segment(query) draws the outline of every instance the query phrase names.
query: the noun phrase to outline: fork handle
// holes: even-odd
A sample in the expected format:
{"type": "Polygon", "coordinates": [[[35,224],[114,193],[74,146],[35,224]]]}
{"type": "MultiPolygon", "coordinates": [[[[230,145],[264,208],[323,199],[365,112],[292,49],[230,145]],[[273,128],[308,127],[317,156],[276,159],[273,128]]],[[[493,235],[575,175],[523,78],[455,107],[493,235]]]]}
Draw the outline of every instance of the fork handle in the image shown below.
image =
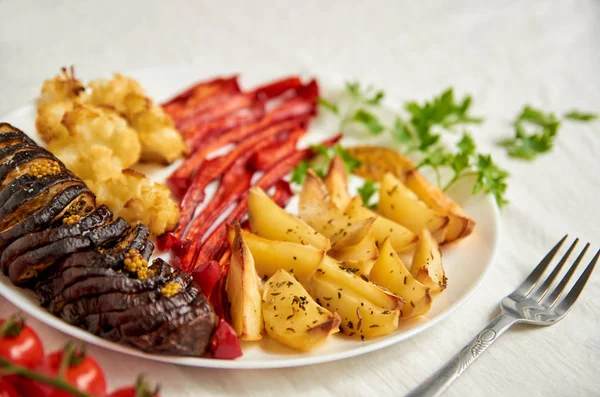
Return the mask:
{"type": "Polygon", "coordinates": [[[503,312],[495,318],[467,345],[447,363],[406,396],[407,397],[432,397],[441,395],[498,337],[512,325],[516,322],[515,318],[503,312]]]}

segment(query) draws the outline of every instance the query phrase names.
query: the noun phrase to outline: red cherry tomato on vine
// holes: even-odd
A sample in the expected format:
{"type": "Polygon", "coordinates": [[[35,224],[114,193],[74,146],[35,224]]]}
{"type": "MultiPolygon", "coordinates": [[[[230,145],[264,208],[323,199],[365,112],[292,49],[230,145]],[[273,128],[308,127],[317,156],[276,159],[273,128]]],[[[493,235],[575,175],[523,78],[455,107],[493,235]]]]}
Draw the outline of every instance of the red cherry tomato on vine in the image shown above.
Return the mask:
{"type": "Polygon", "coordinates": [[[0,397],[19,397],[18,393],[10,382],[4,378],[0,378],[0,397]]]}
{"type": "MultiPolygon", "coordinates": [[[[76,348],[69,344],[63,349],[52,353],[47,356],[37,371],[42,374],[49,377],[57,378],[61,369],[61,363],[65,360],[65,370],[63,376],[65,381],[79,390],[94,397],[104,397],[106,394],[106,379],[102,369],[93,358],[86,354],[84,349],[81,346],[76,348]]],[[[34,381],[30,381],[28,387],[31,391],[28,390],[28,396],[61,397],[72,397],[72,394],[53,387],[48,385],[39,383],[34,381]]]]}
{"type": "Polygon", "coordinates": [[[33,369],[41,363],[44,356],[43,346],[38,336],[31,328],[24,324],[23,318],[19,315],[14,315],[7,319],[0,319],[0,357],[7,359],[12,363],[29,369],[33,369]]]}

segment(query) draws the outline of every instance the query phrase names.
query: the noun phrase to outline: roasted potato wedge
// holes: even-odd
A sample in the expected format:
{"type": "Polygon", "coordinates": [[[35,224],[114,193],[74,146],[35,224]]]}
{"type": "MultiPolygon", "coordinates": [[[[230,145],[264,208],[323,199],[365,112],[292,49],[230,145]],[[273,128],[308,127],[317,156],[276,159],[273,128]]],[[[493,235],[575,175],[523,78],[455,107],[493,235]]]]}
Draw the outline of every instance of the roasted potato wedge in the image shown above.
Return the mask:
{"type": "Polygon", "coordinates": [[[345,209],[351,198],[348,189],[348,177],[345,165],[342,159],[336,155],[331,162],[327,175],[324,177],[323,181],[329,194],[332,203],[339,209],[345,209]]]}
{"type": "Polygon", "coordinates": [[[380,214],[406,227],[414,233],[419,233],[424,229],[429,230],[436,238],[437,242],[444,241],[445,235],[449,222],[449,218],[430,208],[424,203],[410,190],[392,174],[389,173],[384,176],[380,186],[379,203],[377,210],[380,214]]]}
{"type": "Polygon", "coordinates": [[[380,249],[380,255],[371,270],[370,277],[371,281],[389,290],[395,294],[403,298],[407,303],[400,312],[400,318],[407,318],[419,316],[428,312],[431,306],[431,298],[428,287],[417,281],[397,255],[392,246],[389,239],[386,239],[380,249]]]}
{"type": "Polygon", "coordinates": [[[303,221],[293,215],[288,213],[274,202],[271,199],[263,190],[255,186],[250,189],[248,200],[248,214],[251,230],[258,235],[270,240],[285,241],[306,245],[311,245],[317,248],[328,251],[331,247],[329,239],[319,233],[303,221]]]}
{"type": "Polygon", "coordinates": [[[321,264],[315,273],[311,278],[317,277],[320,275],[327,275],[327,279],[334,283],[340,291],[347,291],[352,290],[372,303],[385,309],[392,310],[401,309],[405,303],[403,299],[380,287],[369,281],[365,275],[358,275],[343,266],[331,257],[326,256],[321,264]]]}
{"type": "Polygon", "coordinates": [[[330,273],[317,273],[312,277],[308,288],[313,298],[327,309],[331,310],[340,316],[342,323],[340,329],[346,335],[362,339],[382,336],[390,333],[397,329],[400,308],[391,309],[382,307],[370,301],[367,297],[352,289],[341,287],[336,280],[332,278],[330,273]]]}
{"type": "MultiPolygon", "coordinates": [[[[282,241],[277,241],[267,240],[263,238],[246,231],[242,231],[241,234],[245,243],[252,255],[258,276],[262,278],[271,277],[278,271],[282,269],[294,274],[301,282],[306,281],[316,270],[322,261],[325,255],[325,251],[312,246],[282,241]]],[[[231,244],[233,245],[235,234],[235,230],[232,226],[228,226],[228,237],[231,244]]]]}
{"type": "Polygon", "coordinates": [[[331,240],[331,248],[338,249],[357,244],[369,233],[375,218],[359,219],[360,220],[350,218],[346,213],[336,207],[331,201],[326,187],[322,180],[311,170],[309,169],[299,197],[299,217],[318,232],[331,240]]]}
{"type": "Polygon", "coordinates": [[[264,327],[261,296],[260,289],[260,283],[257,276],[252,255],[244,241],[241,232],[239,224],[236,224],[235,235],[231,245],[232,251],[225,289],[230,303],[231,324],[241,340],[249,341],[262,339],[262,334],[264,327]]]}
{"type": "Polygon", "coordinates": [[[466,214],[460,206],[451,199],[440,189],[429,181],[418,170],[411,170],[406,175],[405,185],[411,190],[427,205],[434,210],[449,217],[449,223],[443,243],[449,243],[465,237],[471,234],[475,228],[476,222],[466,214]]]}
{"type": "Polygon", "coordinates": [[[361,162],[361,166],[353,170],[353,174],[375,181],[380,182],[386,173],[390,173],[399,179],[404,182],[406,173],[415,168],[414,164],[395,150],[383,147],[369,146],[348,147],[348,152],[355,158],[361,162]]]}
{"type": "Polygon", "coordinates": [[[332,313],[315,302],[298,281],[284,270],[279,270],[267,281],[264,289],[262,307],[267,335],[294,349],[302,351],[308,351],[323,343],[329,335],[339,331],[340,319],[338,313],[332,313]]]}
{"type": "Polygon", "coordinates": [[[418,235],[405,227],[389,219],[379,215],[367,208],[363,203],[360,197],[356,196],[351,200],[346,209],[348,216],[354,219],[366,219],[370,217],[376,217],[372,227],[373,236],[378,244],[382,244],[385,239],[389,238],[392,245],[395,251],[400,252],[411,248],[418,239],[418,235]]]}
{"type": "Polygon", "coordinates": [[[447,280],[443,266],[441,253],[438,244],[427,229],[423,229],[416,247],[411,268],[411,272],[417,280],[431,289],[431,292],[438,292],[444,290],[447,285],[447,280]]]}
{"type": "Polygon", "coordinates": [[[375,261],[378,257],[379,253],[375,239],[372,232],[371,232],[357,244],[339,249],[329,251],[329,255],[342,263],[345,267],[358,269],[358,273],[368,276],[375,261]]]}

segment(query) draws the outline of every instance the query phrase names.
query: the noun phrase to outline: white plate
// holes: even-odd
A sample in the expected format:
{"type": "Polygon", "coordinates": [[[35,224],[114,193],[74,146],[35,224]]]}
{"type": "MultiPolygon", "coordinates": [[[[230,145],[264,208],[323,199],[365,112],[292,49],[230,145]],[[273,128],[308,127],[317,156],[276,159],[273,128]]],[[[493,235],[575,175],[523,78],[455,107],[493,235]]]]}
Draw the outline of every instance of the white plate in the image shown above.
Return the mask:
{"type": "MultiPolygon", "coordinates": [[[[475,232],[460,244],[443,249],[444,266],[448,276],[448,288],[441,294],[435,296],[430,312],[423,318],[401,322],[399,329],[390,335],[373,340],[361,342],[335,335],[324,346],[309,353],[297,353],[267,338],[259,343],[243,343],[244,356],[234,361],[186,357],[152,355],[105,340],[64,322],[40,307],[33,293],[13,286],[8,277],[0,276],[0,293],[23,311],[45,323],[67,334],[92,344],[127,354],[153,360],[188,366],[223,368],[279,368],[315,364],[351,357],[381,349],[409,338],[438,323],[464,303],[478,287],[492,264],[498,246],[499,230],[499,213],[494,200],[488,196],[469,196],[467,184],[455,188],[452,195],[477,222],[475,232]]],[[[148,69],[127,74],[139,80],[153,98],[159,101],[167,98],[198,80],[210,77],[215,74],[187,67],[148,69]]],[[[0,119],[16,126],[38,141],[35,131],[35,108],[33,104],[14,111],[0,119]]],[[[319,141],[335,132],[336,127],[335,120],[327,116],[322,116],[314,124],[303,143],[319,141]]],[[[244,76],[241,81],[245,88],[264,82],[277,76],[244,76]]],[[[162,181],[169,174],[168,170],[149,169],[145,166],[144,170],[153,180],[162,181]]],[[[350,138],[344,138],[346,143],[357,142],[350,138]]],[[[384,138],[376,140],[378,144],[385,144],[384,138]]],[[[325,83],[321,77],[319,81],[323,89],[325,83]]],[[[341,86],[332,82],[332,88],[341,86]]]]}

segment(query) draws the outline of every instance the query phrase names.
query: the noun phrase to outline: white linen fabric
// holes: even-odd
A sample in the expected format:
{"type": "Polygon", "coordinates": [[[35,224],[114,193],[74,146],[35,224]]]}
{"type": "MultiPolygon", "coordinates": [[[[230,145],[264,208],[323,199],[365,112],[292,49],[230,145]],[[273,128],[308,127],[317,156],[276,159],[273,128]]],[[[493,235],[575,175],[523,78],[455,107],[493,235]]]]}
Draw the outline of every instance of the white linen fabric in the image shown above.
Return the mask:
{"type": "MultiPolygon", "coordinates": [[[[554,150],[533,163],[511,160],[494,142],[513,133],[510,122],[525,103],[561,113],[575,107],[600,112],[600,2],[588,0],[558,1],[337,1],[151,1],[0,1],[0,115],[29,102],[39,93],[41,81],[57,72],[60,66],[74,64],[80,76],[91,77],[152,66],[195,64],[208,76],[236,71],[272,78],[295,72],[340,78],[356,78],[385,88],[388,95],[398,101],[429,98],[452,85],[459,94],[470,93],[474,99],[474,113],[486,116],[486,124],[474,130],[477,144],[511,172],[508,197],[511,202],[504,210],[500,254],[482,286],[465,305],[437,326],[405,342],[365,356],[316,366],[276,370],[221,370],[179,367],[147,361],[90,346],[89,351],[105,369],[111,388],[133,383],[140,372],[163,385],[162,397],[213,395],[308,396],[396,396],[407,392],[444,363],[497,314],[499,300],[519,283],[543,254],[566,232],[593,243],[596,250],[600,244],[598,197],[600,190],[600,124],[563,124],[554,150]]],[[[449,390],[447,396],[592,396],[600,392],[600,275],[597,271],[572,312],[561,323],[545,329],[517,326],[502,337],[449,390]]],[[[64,345],[68,337],[32,319],[30,323],[40,334],[48,350],[64,345]]],[[[17,309],[0,298],[0,316],[6,317],[17,309]]]]}

